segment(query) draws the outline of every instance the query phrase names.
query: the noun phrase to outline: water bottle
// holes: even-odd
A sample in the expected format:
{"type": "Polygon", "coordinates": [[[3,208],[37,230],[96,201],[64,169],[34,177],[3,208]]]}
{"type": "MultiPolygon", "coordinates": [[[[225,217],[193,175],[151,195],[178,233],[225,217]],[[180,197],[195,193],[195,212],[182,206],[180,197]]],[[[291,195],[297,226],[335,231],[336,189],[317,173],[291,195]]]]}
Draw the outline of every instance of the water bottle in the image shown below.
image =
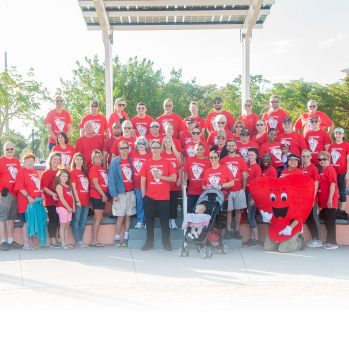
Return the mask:
{"type": "Polygon", "coordinates": [[[180,205],[178,205],[177,210],[177,218],[181,218],[182,216],[182,209],[180,205]]]}

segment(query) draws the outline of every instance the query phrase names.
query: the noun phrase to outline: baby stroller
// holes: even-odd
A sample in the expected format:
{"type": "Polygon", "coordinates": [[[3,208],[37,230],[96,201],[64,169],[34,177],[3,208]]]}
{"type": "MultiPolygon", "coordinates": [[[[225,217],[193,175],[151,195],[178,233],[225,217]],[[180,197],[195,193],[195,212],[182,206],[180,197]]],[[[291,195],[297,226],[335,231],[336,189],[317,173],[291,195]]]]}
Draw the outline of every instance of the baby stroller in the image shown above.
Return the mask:
{"type": "MultiPolygon", "coordinates": [[[[211,215],[211,219],[207,227],[204,228],[197,239],[191,239],[187,236],[190,231],[190,227],[187,228],[184,234],[184,239],[182,245],[179,249],[179,253],[180,257],[184,256],[189,257],[189,249],[188,244],[193,244],[197,245],[197,250],[203,259],[212,257],[212,250],[221,250],[223,254],[227,254],[229,250],[228,244],[222,243],[223,239],[223,233],[222,229],[225,224],[225,220],[223,210],[225,199],[229,196],[229,191],[224,189],[220,190],[214,189],[208,189],[201,194],[193,210],[194,213],[197,205],[202,204],[206,205],[206,210],[205,214],[211,215]],[[216,241],[212,244],[208,239],[216,241]]],[[[183,195],[183,200],[186,200],[186,194],[183,195]]]]}

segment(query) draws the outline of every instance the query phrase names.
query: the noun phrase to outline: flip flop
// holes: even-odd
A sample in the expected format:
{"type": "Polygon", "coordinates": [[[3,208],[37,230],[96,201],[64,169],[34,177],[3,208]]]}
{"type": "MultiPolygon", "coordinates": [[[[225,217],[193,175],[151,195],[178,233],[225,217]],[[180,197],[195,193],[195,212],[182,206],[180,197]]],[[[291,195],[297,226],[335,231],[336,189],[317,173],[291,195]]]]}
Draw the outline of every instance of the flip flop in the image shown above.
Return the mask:
{"type": "Polygon", "coordinates": [[[27,251],[31,251],[36,250],[34,249],[29,246],[23,246],[23,250],[27,251]]]}
{"type": "Polygon", "coordinates": [[[89,244],[90,247],[103,247],[106,246],[101,243],[97,243],[95,244],[89,244]]]}
{"type": "Polygon", "coordinates": [[[70,250],[70,249],[69,245],[65,244],[67,245],[63,245],[62,244],[61,249],[66,250],[70,250]]]}

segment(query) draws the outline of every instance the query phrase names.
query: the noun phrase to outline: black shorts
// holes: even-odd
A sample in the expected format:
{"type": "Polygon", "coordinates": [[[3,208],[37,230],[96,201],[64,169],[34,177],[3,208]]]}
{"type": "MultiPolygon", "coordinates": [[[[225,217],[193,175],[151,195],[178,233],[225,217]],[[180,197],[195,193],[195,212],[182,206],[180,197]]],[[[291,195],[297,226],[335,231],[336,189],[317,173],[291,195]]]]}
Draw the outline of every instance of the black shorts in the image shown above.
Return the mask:
{"type": "Polygon", "coordinates": [[[105,208],[106,203],[102,202],[102,199],[98,199],[96,198],[90,197],[91,202],[93,207],[93,209],[102,210],[106,209],[105,208]]]}

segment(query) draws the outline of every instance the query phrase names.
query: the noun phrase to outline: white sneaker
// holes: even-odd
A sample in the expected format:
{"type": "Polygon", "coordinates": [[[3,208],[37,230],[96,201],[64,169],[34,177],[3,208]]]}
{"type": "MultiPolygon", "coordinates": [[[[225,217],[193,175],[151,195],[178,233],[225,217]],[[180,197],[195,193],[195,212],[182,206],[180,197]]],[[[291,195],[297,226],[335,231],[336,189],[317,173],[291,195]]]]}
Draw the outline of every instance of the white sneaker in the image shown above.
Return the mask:
{"type": "Polygon", "coordinates": [[[187,237],[191,238],[189,239],[194,239],[194,238],[193,234],[189,232],[187,235],[187,237]]]}
{"type": "Polygon", "coordinates": [[[322,247],[325,249],[329,249],[327,250],[332,249],[337,249],[338,247],[338,245],[334,245],[329,243],[326,244],[322,247]]]}
{"type": "Polygon", "coordinates": [[[323,247],[323,244],[321,240],[312,240],[306,243],[306,245],[307,247],[312,248],[316,248],[323,247]]]}
{"type": "Polygon", "coordinates": [[[143,223],[139,222],[138,221],[135,227],[137,229],[143,229],[144,227],[143,223]]]}
{"type": "Polygon", "coordinates": [[[199,236],[199,234],[195,231],[190,232],[194,235],[194,236],[196,240],[199,236]]]}
{"type": "Polygon", "coordinates": [[[173,229],[178,229],[178,228],[174,219],[172,219],[172,222],[170,219],[170,228],[173,229]],[[172,224],[172,228],[171,226],[172,224]]]}

